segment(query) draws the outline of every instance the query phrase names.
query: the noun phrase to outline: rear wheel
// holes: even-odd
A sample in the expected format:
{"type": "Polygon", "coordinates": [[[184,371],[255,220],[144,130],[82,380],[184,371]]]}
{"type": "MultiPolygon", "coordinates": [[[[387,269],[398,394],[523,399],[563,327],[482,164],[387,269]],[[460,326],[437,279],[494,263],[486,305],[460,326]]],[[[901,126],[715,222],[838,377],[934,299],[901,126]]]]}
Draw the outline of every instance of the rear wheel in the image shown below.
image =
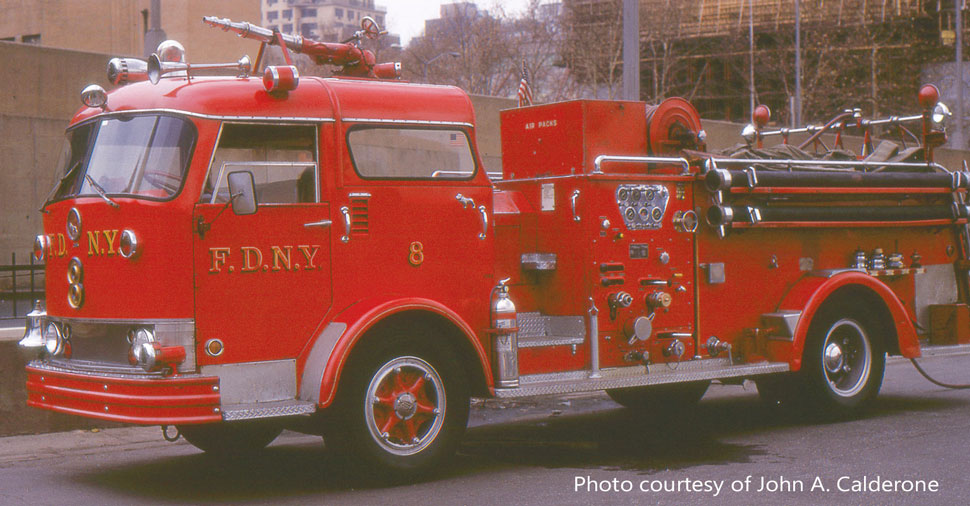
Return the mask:
{"type": "Polygon", "coordinates": [[[696,382],[618,389],[611,389],[606,391],[607,395],[617,403],[627,408],[640,410],[649,409],[681,409],[693,406],[699,402],[710,385],[710,381],[696,381],[696,382]]]}
{"type": "Polygon", "coordinates": [[[819,314],[811,326],[807,338],[801,374],[806,393],[813,406],[829,414],[842,415],[849,414],[869,405],[878,393],[883,379],[885,364],[885,351],[881,339],[873,334],[880,328],[861,311],[843,311],[828,310],[819,314]]]}
{"type": "Polygon", "coordinates": [[[263,449],[279,436],[282,431],[281,427],[263,422],[224,422],[212,424],[177,426],[179,432],[183,438],[194,446],[207,453],[218,456],[229,456],[253,453],[263,449]]]}
{"type": "Polygon", "coordinates": [[[405,338],[403,340],[387,339],[383,350],[374,354],[366,353],[348,365],[346,381],[342,384],[325,428],[325,444],[369,473],[376,471],[382,476],[393,479],[413,478],[427,473],[454,454],[467,423],[469,404],[467,387],[452,353],[440,345],[434,346],[405,338]]]}

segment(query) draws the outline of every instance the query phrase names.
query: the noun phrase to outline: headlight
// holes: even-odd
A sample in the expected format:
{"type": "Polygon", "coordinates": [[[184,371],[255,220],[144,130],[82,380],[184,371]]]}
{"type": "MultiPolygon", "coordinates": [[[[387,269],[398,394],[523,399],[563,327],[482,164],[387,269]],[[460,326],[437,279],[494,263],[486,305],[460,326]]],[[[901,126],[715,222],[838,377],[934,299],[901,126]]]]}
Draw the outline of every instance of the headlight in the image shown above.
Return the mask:
{"type": "Polygon", "coordinates": [[[56,356],[64,351],[64,340],[60,330],[54,322],[49,322],[45,328],[42,335],[45,348],[49,356],[56,356]]]}
{"type": "Polygon", "coordinates": [[[938,102],[934,108],[931,115],[931,120],[934,130],[940,131],[944,131],[947,123],[952,114],[948,108],[943,102],[938,102]]]}
{"type": "Polygon", "coordinates": [[[155,364],[155,337],[152,331],[148,328],[140,327],[129,331],[128,339],[131,344],[129,355],[129,360],[131,364],[140,366],[147,371],[152,369],[155,364]]]}
{"type": "Polygon", "coordinates": [[[747,124],[742,130],[741,135],[748,145],[752,144],[757,138],[757,131],[756,127],[752,124],[747,124]]]}

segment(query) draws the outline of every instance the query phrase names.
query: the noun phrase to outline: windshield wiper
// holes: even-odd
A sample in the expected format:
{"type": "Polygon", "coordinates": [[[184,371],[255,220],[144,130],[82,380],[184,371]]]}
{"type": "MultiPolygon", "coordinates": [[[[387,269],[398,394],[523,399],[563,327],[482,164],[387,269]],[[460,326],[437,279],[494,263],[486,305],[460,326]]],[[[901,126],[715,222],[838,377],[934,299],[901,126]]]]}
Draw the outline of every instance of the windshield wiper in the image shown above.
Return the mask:
{"type": "Polygon", "coordinates": [[[104,201],[110,205],[115,208],[119,208],[119,205],[108,197],[105,191],[90,175],[86,174],[85,178],[92,186],[96,190],[98,194],[104,201]]]}
{"type": "Polygon", "coordinates": [[[45,199],[44,203],[40,209],[41,213],[49,213],[46,209],[51,200],[60,190],[64,184],[75,172],[81,165],[81,161],[79,160],[62,176],[54,187],[49,193],[45,199]]]}

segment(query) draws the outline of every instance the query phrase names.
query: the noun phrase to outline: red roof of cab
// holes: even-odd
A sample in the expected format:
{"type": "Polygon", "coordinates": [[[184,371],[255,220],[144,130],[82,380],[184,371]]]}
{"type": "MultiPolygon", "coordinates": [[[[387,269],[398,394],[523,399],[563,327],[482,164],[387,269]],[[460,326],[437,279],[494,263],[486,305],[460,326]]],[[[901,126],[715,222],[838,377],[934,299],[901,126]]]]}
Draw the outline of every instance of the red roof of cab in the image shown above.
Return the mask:
{"type": "MultiPolygon", "coordinates": [[[[260,78],[204,77],[193,77],[191,82],[180,78],[163,78],[156,86],[146,81],[119,87],[108,93],[108,112],[131,110],[164,110],[181,111],[201,115],[240,117],[325,118],[394,120],[416,122],[474,123],[474,114],[469,97],[461,89],[454,87],[363,79],[301,77],[298,88],[285,95],[272,95],[266,92],[260,78]]],[[[72,120],[72,124],[102,113],[100,109],[83,107],[72,120]]]]}

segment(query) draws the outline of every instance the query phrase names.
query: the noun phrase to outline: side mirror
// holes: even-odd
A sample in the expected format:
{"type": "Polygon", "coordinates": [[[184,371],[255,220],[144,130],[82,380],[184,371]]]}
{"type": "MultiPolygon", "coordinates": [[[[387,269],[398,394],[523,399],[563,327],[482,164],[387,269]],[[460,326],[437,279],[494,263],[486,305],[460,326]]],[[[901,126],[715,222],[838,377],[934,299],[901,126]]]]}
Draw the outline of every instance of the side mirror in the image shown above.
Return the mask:
{"type": "Polygon", "coordinates": [[[257,209],[257,204],[254,186],[254,181],[252,173],[248,171],[237,171],[229,173],[227,177],[231,203],[233,211],[236,215],[247,215],[254,214],[257,209]]]}

